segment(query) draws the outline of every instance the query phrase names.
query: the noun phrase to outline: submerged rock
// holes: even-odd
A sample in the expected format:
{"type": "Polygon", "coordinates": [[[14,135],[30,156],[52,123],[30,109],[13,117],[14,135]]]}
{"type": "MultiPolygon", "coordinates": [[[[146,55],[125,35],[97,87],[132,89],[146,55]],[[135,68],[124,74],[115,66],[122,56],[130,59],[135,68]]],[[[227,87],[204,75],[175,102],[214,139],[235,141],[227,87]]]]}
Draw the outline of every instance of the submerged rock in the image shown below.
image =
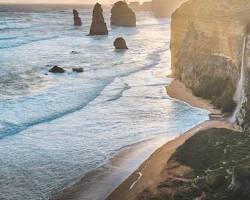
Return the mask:
{"type": "Polygon", "coordinates": [[[125,38],[119,37],[115,39],[117,40],[114,41],[114,45],[116,49],[128,49],[127,44],[126,46],[126,41],[123,39],[125,38]]]}
{"type": "Polygon", "coordinates": [[[57,66],[52,67],[49,71],[49,72],[54,73],[63,73],[66,71],[62,68],[57,66]]]}
{"type": "Polygon", "coordinates": [[[73,9],[74,21],[74,25],[77,26],[81,26],[82,24],[81,17],[80,19],[79,14],[77,10],[73,9]]]}
{"type": "Polygon", "coordinates": [[[71,54],[78,54],[80,52],[75,51],[71,51],[71,54]]]}
{"type": "Polygon", "coordinates": [[[101,4],[97,3],[96,3],[93,10],[92,22],[89,35],[107,35],[108,33],[107,25],[106,24],[104,20],[102,6],[101,8],[101,4]]]}
{"type": "Polygon", "coordinates": [[[120,26],[136,26],[136,16],[133,10],[129,7],[127,3],[123,1],[117,1],[113,6],[111,10],[111,25],[120,26]]]}
{"type": "Polygon", "coordinates": [[[72,68],[72,71],[75,72],[80,73],[84,72],[84,71],[82,67],[78,67],[80,68],[72,68]]]}

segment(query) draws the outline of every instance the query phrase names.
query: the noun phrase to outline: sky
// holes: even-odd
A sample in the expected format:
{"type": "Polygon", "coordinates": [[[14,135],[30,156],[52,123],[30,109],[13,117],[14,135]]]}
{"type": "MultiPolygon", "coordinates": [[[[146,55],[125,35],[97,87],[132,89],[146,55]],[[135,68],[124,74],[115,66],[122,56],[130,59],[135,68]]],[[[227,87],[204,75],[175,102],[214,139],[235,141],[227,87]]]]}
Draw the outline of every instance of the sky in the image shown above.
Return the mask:
{"type": "MultiPolygon", "coordinates": [[[[97,0],[0,0],[0,3],[46,3],[44,4],[48,3],[52,3],[67,4],[93,4],[97,2],[97,0]]],[[[112,3],[118,0],[98,0],[98,2],[103,3],[112,3]]]]}

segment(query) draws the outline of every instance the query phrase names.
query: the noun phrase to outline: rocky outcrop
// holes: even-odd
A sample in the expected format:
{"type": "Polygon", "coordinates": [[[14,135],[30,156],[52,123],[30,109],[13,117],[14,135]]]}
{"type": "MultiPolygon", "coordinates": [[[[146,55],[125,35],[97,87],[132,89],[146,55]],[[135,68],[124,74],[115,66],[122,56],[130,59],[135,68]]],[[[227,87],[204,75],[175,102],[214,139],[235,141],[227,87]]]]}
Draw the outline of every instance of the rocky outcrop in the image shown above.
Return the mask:
{"type": "Polygon", "coordinates": [[[126,2],[122,1],[117,1],[113,6],[111,10],[111,25],[120,26],[136,26],[136,16],[133,10],[128,6],[126,2]]]}
{"type": "Polygon", "coordinates": [[[143,2],[141,6],[141,10],[144,11],[152,11],[152,2],[150,1],[145,1],[147,2],[143,2]]]}
{"type": "Polygon", "coordinates": [[[66,71],[62,68],[57,66],[52,67],[49,71],[49,72],[54,73],[63,73],[66,71]]]}
{"type": "Polygon", "coordinates": [[[140,2],[136,1],[131,2],[129,3],[129,7],[133,9],[135,11],[141,11],[141,6],[140,2]]]}
{"type": "Polygon", "coordinates": [[[77,10],[73,9],[74,23],[75,26],[81,26],[82,24],[81,17],[80,19],[79,14],[77,10]]]}
{"type": "Polygon", "coordinates": [[[127,44],[126,46],[126,41],[121,37],[120,37],[116,38],[116,40],[114,41],[114,45],[116,49],[128,49],[127,44]]]}
{"type": "Polygon", "coordinates": [[[133,9],[133,10],[137,12],[138,11],[152,11],[152,2],[150,1],[143,2],[141,5],[140,2],[136,1],[132,2],[130,2],[129,5],[129,7],[133,9]]]}
{"type": "Polygon", "coordinates": [[[106,24],[104,20],[102,7],[101,4],[97,3],[96,3],[93,10],[92,22],[89,35],[107,35],[108,33],[107,25],[106,24]]]}
{"type": "Polygon", "coordinates": [[[234,115],[235,120],[244,128],[250,127],[250,87],[249,83],[250,71],[250,64],[249,60],[250,54],[249,28],[250,20],[250,1],[246,0],[236,1],[238,0],[190,0],[177,9],[172,16],[171,29],[171,43],[172,65],[173,74],[179,79],[183,81],[189,88],[193,89],[194,94],[211,100],[218,107],[225,111],[233,112],[234,108],[237,103],[237,109],[234,115]]]}
{"type": "Polygon", "coordinates": [[[170,17],[173,12],[183,3],[188,0],[152,0],[152,10],[153,12],[155,17],[160,18],[170,17]]]}
{"type": "Polygon", "coordinates": [[[84,72],[84,69],[81,67],[77,68],[72,68],[72,71],[77,73],[81,73],[84,72]]]}

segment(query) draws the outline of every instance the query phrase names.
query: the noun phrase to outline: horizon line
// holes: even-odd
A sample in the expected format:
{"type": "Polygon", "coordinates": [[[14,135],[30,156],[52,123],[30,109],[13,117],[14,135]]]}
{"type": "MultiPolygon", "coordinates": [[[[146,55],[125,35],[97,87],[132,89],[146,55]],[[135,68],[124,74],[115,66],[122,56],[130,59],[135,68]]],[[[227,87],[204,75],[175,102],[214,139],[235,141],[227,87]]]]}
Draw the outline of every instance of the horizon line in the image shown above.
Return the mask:
{"type": "MultiPolygon", "coordinates": [[[[95,5],[95,3],[24,3],[26,2],[22,3],[6,2],[0,2],[0,5],[95,5]]],[[[104,3],[101,5],[112,5],[112,3],[108,4],[109,3],[104,3]]]]}

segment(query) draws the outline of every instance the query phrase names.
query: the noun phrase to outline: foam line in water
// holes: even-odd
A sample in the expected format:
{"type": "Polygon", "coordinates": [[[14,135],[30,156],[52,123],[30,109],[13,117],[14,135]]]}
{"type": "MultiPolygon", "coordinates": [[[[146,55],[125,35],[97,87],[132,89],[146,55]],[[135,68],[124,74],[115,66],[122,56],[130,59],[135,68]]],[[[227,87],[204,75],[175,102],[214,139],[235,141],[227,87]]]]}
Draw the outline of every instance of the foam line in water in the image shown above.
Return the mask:
{"type": "MultiPolygon", "coordinates": [[[[91,95],[88,95],[88,100],[81,104],[73,108],[64,110],[60,112],[53,113],[48,116],[36,119],[29,122],[18,124],[11,123],[2,121],[1,123],[3,127],[0,130],[0,139],[4,139],[5,138],[19,133],[31,127],[42,123],[46,123],[62,117],[69,114],[73,113],[82,109],[86,106],[97,97],[98,97],[104,88],[108,85],[113,82],[116,77],[111,77],[111,79],[106,81],[104,85],[94,89],[95,93],[94,91],[91,95]]],[[[161,54],[167,50],[169,48],[163,47],[150,53],[147,57],[150,61],[149,64],[146,65],[138,69],[127,72],[121,75],[120,77],[125,77],[138,72],[155,66],[160,63],[161,59],[161,54]]],[[[116,100],[120,97],[116,97],[112,100],[116,100]]]]}

